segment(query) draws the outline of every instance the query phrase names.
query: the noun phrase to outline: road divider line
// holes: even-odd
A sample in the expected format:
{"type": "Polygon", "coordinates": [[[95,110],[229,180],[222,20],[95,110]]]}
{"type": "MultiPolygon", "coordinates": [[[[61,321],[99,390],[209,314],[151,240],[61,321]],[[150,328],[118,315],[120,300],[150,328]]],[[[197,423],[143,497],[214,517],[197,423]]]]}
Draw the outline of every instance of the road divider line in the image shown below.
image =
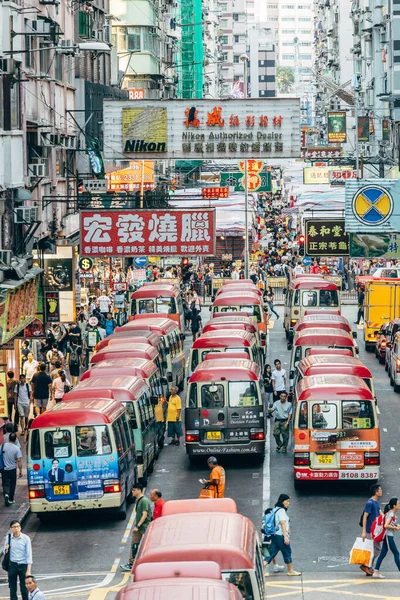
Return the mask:
{"type": "Polygon", "coordinates": [[[395,448],[394,447],[390,447],[390,450],[394,452],[395,450],[395,448]]]}
{"type": "Polygon", "coordinates": [[[133,527],[134,522],[136,514],[136,505],[135,505],[132,510],[127,526],[122,539],[121,542],[122,544],[126,544],[128,540],[133,527]]]}

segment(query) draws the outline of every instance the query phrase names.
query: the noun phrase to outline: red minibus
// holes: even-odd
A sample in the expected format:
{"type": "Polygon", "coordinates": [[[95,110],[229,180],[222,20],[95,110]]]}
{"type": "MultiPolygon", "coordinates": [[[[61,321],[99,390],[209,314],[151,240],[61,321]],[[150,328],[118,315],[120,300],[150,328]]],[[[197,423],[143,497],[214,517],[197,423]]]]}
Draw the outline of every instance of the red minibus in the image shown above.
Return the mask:
{"type": "MultiPolygon", "coordinates": [[[[244,311],[250,313],[257,324],[259,330],[265,334],[267,333],[268,319],[267,314],[264,310],[263,299],[259,296],[250,291],[245,290],[243,291],[225,292],[217,297],[214,301],[211,308],[213,317],[217,316],[221,313],[235,311],[239,312],[244,311]]],[[[265,345],[265,340],[263,342],[265,345]]]]}
{"type": "Polygon", "coordinates": [[[316,347],[333,348],[346,348],[351,349],[355,357],[358,351],[358,347],[351,334],[343,330],[319,327],[321,328],[307,328],[295,334],[293,344],[288,342],[288,349],[292,351],[290,365],[290,370],[293,371],[300,360],[308,355],[310,350],[316,347]]]}
{"type": "MultiPolygon", "coordinates": [[[[241,317],[235,322],[232,317],[231,320],[215,318],[210,319],[205,325],[202,330],[202,334],[212,331],[235,329],[238,330],[244,330],[255,335],[258,341],[260,348],[262,348],[261,336],[264,340],[266,334],[262,333],[260,337],[260,332],[258,328],[254,322],[254,320],[250,319],[250,322],[244,322],[240,321],[245,317],[241,317]]],[[[263,349],[263,355],[265,353],[263,349]]]]}
{"type": "Polygon", "coordinates": [[[162,516],[167,516],[172,514],[176,514],[194,512],[219,512],[238,513],[236,502],[230,498],[216,498],[212,499],[196,499],[174,500],[167,501],[163,506],[162,516]]]}
{"type": "Polygon", "coordinates": [[[156,317],[159,313],[168,315],[169,318],[177,322],[177,323],[182,330],[184,326],[183,307],[180,291],[173,287],[161,284],[159,285],[145,286],[132,293],[130,298],[131,306],[131,318],[137,315],[151,315],[156,317]]]}
{"type": "Polygon", "coordinates": [[[160,336],[153,332],[142,330],[143,331],[122,330],[114,333],[100,341],[96,346],[96,352],[106,347],[110,344],[110,340],[114,340],[118,339],[123,342],[142,343],[146,343],[154,346],[158,351],[161,357],[162,355],[163,357],[164,347],[160,336]]]}
{"type": "Polygon", "coordinates": [[[311,348],[308,353],[308,356],[328,355],[339,356],[345,356],[354,357],[353,350],[349,348],[311,348]]]}
{"type": "Polygon", "coordinates": [[[357,333],[352,331],[351,326],[349,322],[345,317],[338,315],[320,313],[313,315],[307,315],[298,320],[294,328],[294,332],[296,333],[308,327],[320,327],[342,329],[350,333],[352,333],[353,337],[357,338],[357,333]]]}
{"type": "Polygon", "coordinates": [[[123,342],[119,345],[107,346],[92,356],[90,360],[90,367],[105,360],[113,358],[145,358],[149,360],[153,360],[161,371],[162,367],[158,351],[154,347],[149,344],[136,344],[134,349],[132,348],[132,344],[123,342]]]}

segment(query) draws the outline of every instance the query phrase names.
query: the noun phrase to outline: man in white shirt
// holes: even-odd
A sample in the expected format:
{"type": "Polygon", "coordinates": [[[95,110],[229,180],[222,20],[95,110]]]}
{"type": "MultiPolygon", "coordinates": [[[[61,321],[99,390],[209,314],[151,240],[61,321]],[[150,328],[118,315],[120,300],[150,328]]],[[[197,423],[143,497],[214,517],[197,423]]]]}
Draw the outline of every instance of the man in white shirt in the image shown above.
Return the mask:
{"type": "Polygon", "coordinates": [[[111,302],[109,297],[105,295],[102,295],[98,297],[97,302],[99,309],[99,310],[103,315],[106,318],[110,310],[111,302]]]}
{"type": "Polygon", "coordinates": [[[14,389],[15,401],[17,408],[22,434],[28,427],[28,422],[30,405],[31,395],[31,390],[30,386],[26,381],[25,375],[21,373],[19,382],[16,385],[14,389]]]}
{"type": "Polygon", "coordinates": [[[299,263],[293,268],[293,272],[294,276],[303,275],[305,271],[304,270],[303,266],[299,263]]]}
{"type": "Polygon", "coordinates": [[[231,274],[231,279],[234,280],[239,280],[239,273],[237,269],[238,268],[234,268],[231,274]]]}
{"type": "Polygon", "coordinates": [[[286,370],[282,369],[281,362],[278,358],[274,362],[275,369],[273,370],[271,375],[273,391],[275,396],[278,397],[280,392],[286,392],[286,387],[287,379],[286,370]]]}
{"type": "Polygon", "coordinates": [[[39,363],[33,357],[32,353],[29,353],[23,367],[23,372],[26,377],[27,382],[30,383],[31,380],[34,374],[36,373],[37,369],[39,363]]]}

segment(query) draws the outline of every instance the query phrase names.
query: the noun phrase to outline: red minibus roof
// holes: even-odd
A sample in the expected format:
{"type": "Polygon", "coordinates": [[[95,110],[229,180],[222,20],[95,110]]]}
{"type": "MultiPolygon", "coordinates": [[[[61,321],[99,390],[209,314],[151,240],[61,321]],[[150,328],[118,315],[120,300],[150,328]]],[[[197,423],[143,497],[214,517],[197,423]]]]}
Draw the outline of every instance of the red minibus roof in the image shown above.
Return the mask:
{"type": "Polygon", "coordinates": [[[372,374],[368,367],[361,362],[358,358],[345,356],[337,356],[321,355],[319,356],[308,356],[300,361],[297,367],[303,377],[308,376],[322,374],[334,374],[353,375],[362,378],[372,378],[372,374]]]}
{"type": "Polygon", "coordinates": [[[234,291],[236,292],[232,292],[224,293],[215,298],[212,306],[247,305],[262,305],[262,298],[255,294],[251,292],[243,291],[245,292],[234,291]]]}
{"type": "Polygon", "coordinates": [[[321,355],[336,356],[340,356],[340,355],[348,357],[353,357],[353,353],[350,349],[344,348],[311,348],[308,352],[308,357],[313,356],[321,355]]]}
{"type": "Polygon", "coordinates": [[[80,380],[81,382],[88,378],[110,376],[114,375],[123,376],[138,376],[147,379],[158,372],[158,368],[153,361],[142,358],[131,358],[129,359],[112,359],[103,361],[97,364],[83,373],[80,380]]]}
{"type": "MultiPolygon", "coordinates": [[[[217,292],[216,297],[220,296],[221,294],[228,293],[239,292],[244,291],[242,285],[232,286],[234,285],[228,286],[223,285],[217,292]]],[[[251,287],[250,284],[246,284],[245,292],[253,293],[258,296],[263,296],[263,294],[261,290],[255,286],[251,287]]]]}
{"type": "MultiPolygon", "coordinates": [[[[243,596],[237,587],[226,581],[214,579],[210,577],[209,579],[197,577],[175,577],[170,579],[140,581],[136,583],[132,583],[121,589],[116,596],[116,600],[142,600],[146,599],[179,600],[216,600],[243,600],[243,596]]],[[[175,571],[179,571],[180,563],[175,563],[175,571]]],[[[154,572],[154,566],[152,568],[154,572]]]]}
{"type": "Polygon", "coordinates": [[[125,408],[121,403],[111,399],[100,398],[94,399],[87,399],[74,402],[72,401],[59,403],[49,410],[35,418],[32,423],[31,429],[54,427],[84,425],[98,425],[110,423],[125,412],[125,408]]]}
{"type": "Polygon", "coordinates": [[[214,323],[214,319],[210,320],[204,327],[202,331],[203,334],[210,331],[229,330],[242,330],[247,331],[253,334],[259,332],[253,320],[251,323],[229,322],[226,321],[222,322],[214,323]]]}
{"type": "MultiPolygon", "coordinates": [[[[208,352],[204,358],[205,361],[213,360],[217,360],[225,358],[226,360],[226,353],[220,352],[208,352]]],[[[238,359],[243,359],[248,360],[249,358],[248,354],[245,352],[229,352],[229,358],[238,359]]]]}
{"type": "Polygon", "coordinates": [[[136,299],[151,299],[161,297],[175,297],[179,295],[179,292],[173,287],[159,285],[161,286],[150,286],[142,287],[137,290],[131,294],[131,300],[136,299]]]}
{"type": "Polygon", "coordinates": [[[76,388],[64,395],[63,402],[73,400],[80,398],[84,398],[96,396],[102,397],[103,393],[110,397],[121,402],[138,399],[141,395],[149,389],[144,380],[140,377],[132,377],[115,375],[108,377],[92,377],[80,382],[76,388]]]}
{"type": "Polygon", "coordinates": [[[349,323],[346,318],[335,315],[328,315],[324,318],[323,313],[319,319],[317,315],[308,316],[300,318],[294,328],[295,332],[304,331],[311,328],[327,328],[340,329],[349,332],[353,331],[349,323]]]}
{"type": "Polygon", "coordinates": [[[155,360],[159,355],[158,351],[152,346],[148,344],[136,344],[134,349],[129,343],[128,345],[124,344],[119,346],[111,346],[104,348],[91,357],[90,362],[92,364],[98,363],[104,360],[115,358],[135,358],[133,357],[145,358],[149,360],[155,360]]]}
{"type": "Polygon", "coordinates": [[[190,377],[188,382],[208,382],[225,380],[230,381],[259,381],[261,372],[260,367],[252,361],[241,359],[222,358],[216,360],[204,361],[200,363],[190,377]]]}
{"type": "Polygon", "coordinates": [[[211,317],[207,324],[216,323],[214,324],[223,323],[237,323],[235,322],[241,323],[250,324],[255,326],[253,318],[250,315],[250,313],[233,311],[228,311],[221,313],[217,313],[211,317]]]}
{"type": "Polygon", "coordinates": [[[135,583],[142,581],[156,580],[170,578],[181,578],[194,577],[210,579],[222,580],[221,570],[218,564],[212,561],[196,562],[189,562],[183,561],[178,564],[173,562],[160,564],[144,563],[138,566],[135,572],[135,583]]]}
{"type": "Polygon", "coordinates": [[[222,571],[227,570],[234,570],[253,569],[255,559],[254,555],[258,537],[256,529],[249,519],[240,514],[204,512],[171,515],[161,517],[151,523],[142,539],[133,569],[134,574],[139,565],[145,563],[156,563],[188,561],[208,561],[212,560],[218,563],[222,571]]]}
{"type": "Polygon", "coordinates": [[[303,274],[296,274],[294,278],[296,279],[294,280],[307,279],[320,279],[324,280],[324,278],[322,274],[312,273],[305,273],[303,274]]]}
{"type": "Polygon", "coordinates": [[[224,287],[225,286],[236,285],[242,285],[246,286],[249,284],[250,284],[254,285],[254,281],[251,279],[240,279],[238,280],[227,280],[223,282],[224,287]]]}
{"type": "Polygon", "coordinates": [[[246,331],[236,330],[219,330],[215,331],[210,331],[202,335],[193,342],[192,347],[193,349],[198,348],[204,348],[237,347],[235,346],[244,347],[250,347],[255,339],[254,335],[246,331]]]}
{"type": "Polygon", "coordinates": [[[329,323],[340,323],[350,325],[348,319],[341,315],[337,314],[325,313],[325,311],[320,311],[315,314],[309,314],[305,315],[298,320],[296,327],[300,324],[305,323],[315,324],[317,327],[322,320],[329,323]]]}
{"type": "Polygon", "coordinates": [[[207,512],[221,512],[236,513],[238,512],[236,502],[230,498],[216,498],[214,499],[196,499],[174,500],[167,501],[163,506],[162,512],[162,516],[166,516],[174,514],[207,512]]]}
{"type": "Polygon", "coordinates": [[[137,344],[149,344],[149,340],[144,336],[139,336],[130,338],[129,336],[125,336],[121,337],[117,334],[116,335],[112,334],[99,342],[96,346],[96,353],[104,348],[109,348],[117,346],[129,347],[135,348],[137,344]]]}
{"type": "Polygon", "coordinates": [[[344,375],[340,378],[335,374],[322,375],[322,374],[303,378],[297,385],[297,402],[305,400],[327,401],[360,400],[368,400],[375,401],[371,391],[364,381],[358,377],[350,375],[344,375]]]}
{"type": "Polygon", "coordinates": [[[117,328],[121,331],[115,331],[112,335],[105,338],[99,342],[96,346],[96,351],[98,351],[105,347],[109,345],[109,340],[114,339],[119,339],[127,341],[131,339],[138,343],[146,343],[150,344],[155,347],[159,345],[161,341],[161,337],[154,332],[147,330],[123,330],[123,326],[122,328],[117,328]]]}
{"type": "Polygon", "coordinates": [[[178,327],[176,321],[154,314],[154,316],[147,314],[133,316],[133,319],[121,327],[116,328],[116,332],[131,330],[147,330],[157,332],[161,332],[162,336],[174,330],[178,327]]]}
{"type": "Polygon", "coordinates": [[[306,278],[308,279],[302,279],[298,280],[296,279],[291,282],[290,287],[296,290],[298,289],[303,290],[338,290],[337,285],[330,281],[319,279],[312,279],[306,278]]]}
{"type": "Polygon", "coordinates": [[[329,309],[323,308],[317,309],[319,308],[315,308],[311,309],[305,309],[304,312],[304,316],[317,315],[321,314],[326,315],[341,315],[341,313],[339,309],[329,309]]]}
{"type": "Polygon", "coordinates": [[[308,345],[313,346],[320,346],[325,345],[334,347],[335,346],[346,346],[353,347],[355,346],[355,342],[351,334],[341,329],[327,328],[321,327],[319,328],[308,328],[298,332],[295,335],[293,345],[298,346],[308,345]]]}

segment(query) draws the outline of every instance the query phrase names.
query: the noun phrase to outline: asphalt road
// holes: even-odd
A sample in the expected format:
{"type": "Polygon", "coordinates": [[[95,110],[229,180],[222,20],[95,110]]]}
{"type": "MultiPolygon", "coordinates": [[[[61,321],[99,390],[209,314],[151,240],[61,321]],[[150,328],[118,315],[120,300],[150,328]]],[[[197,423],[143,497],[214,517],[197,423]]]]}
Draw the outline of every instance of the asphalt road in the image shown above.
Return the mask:
{"type": "MultiPolygon", "coordinates": [[[[369,492],[353,483],[319,483],[299,492],[294,491],[292,471],[292,455],[276,454],[273,438],[264,465],[248,465],[245,457],[222,461],[227,473],[226,495],[235,499],[240,512],[247,515],[258,527],[264,507],[272,506],[281,492],[289,493],[292,500],[290,510],[294,566],[303,572],[302,580],[288,582],[280,575],[268,578],[268,598],[289,598],[294,599],[343,597],[341,590],[348,589],[354,584],[363,590],[343,593],[365,599],[365,583],[376,586],[385,585],[385,593],[368,593],[368,598],[398,598],[399,580],[392,555],[388,555],[383,564],[382,571],[389,576],[385,582],[365,580],[357,568],[348,564],[349,551],[360,530],[358,521],[369,492]],[[317,581],[319,590],[316,596],[312,587],[317,581]]],[[[70,598],[113,599],[119,587],[127,582],[128,577],[120,572],[119,565],[127,561],[129,554],[129,540],[133,516],[124,523],[97,515],[68,514],[44,526],[35,516],[31,515],[24,529],[33,539],[34,573],[38,575],[40,586],[47,599],[61,597],[70,598]]],[[[374,375],[379,405],[382,448],[382,468],[383,504],[390,498],[400,494],[400,421],[398,414],[400,395],[393,392],[383,366],[379,364],[374,355],[366,353],[360,338],[360,357],[371,369],[374,375]]],[[[149,488],[160,487],[165,499],[193,498],[198,496],[201,486],[198,480],[208,474],[207,464],[190,466],[183,447],[165,446],[149,482],[149,488]]],[[[268,361],[272,363],[276,357],[282,360],[284,368],[288,366],[288,355],[281,318],[269,332],[268,361]]],[[[343,313],[351,322],[354,318],[356,307],[345,307],[343,313]]],[[[0,598],[8,598],[8,588],[4,584],[0,586],[0,598]]],[[[208,311],[203,315],[207,321],[208,311]]]]}

